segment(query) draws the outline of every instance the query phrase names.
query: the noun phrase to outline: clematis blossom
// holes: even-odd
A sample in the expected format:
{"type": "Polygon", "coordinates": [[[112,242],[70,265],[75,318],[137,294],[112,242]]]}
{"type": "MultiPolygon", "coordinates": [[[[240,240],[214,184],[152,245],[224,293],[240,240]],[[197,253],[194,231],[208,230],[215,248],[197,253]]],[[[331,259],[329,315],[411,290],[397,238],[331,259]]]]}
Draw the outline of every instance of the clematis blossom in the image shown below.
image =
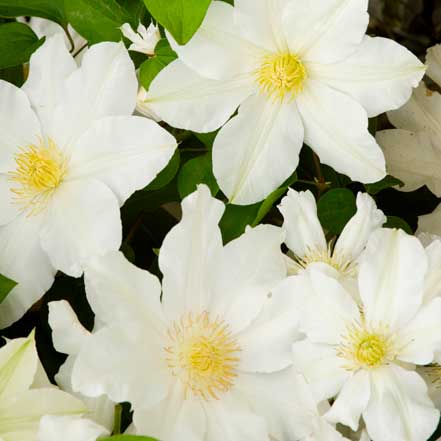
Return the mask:
{"type": "Polygon", "coordinates": [[[306,338],[293,344],[294,367],[300,371],[311,385],[316,396],[321,399],[334,398],[333,405],[325,415],[327,421],[343,423],[356,432],[362,415],[369,437],[374,441],[395,440],[426,441],[437,427],[440,415],[429,396],[427,386],[414,367],[431,364],[441,346],[441,298],[427,299],[425,295],[430,274],[429,260],[424,248],[419,240],[399,230],[382,229],[372,235],[363,256],[358,275],[358,287],[361,304],[357,304],[340,283],[317,269],[311,268],[287,282],[287,286],[297,296],[301,322],[299,327],[305,332],[306,338]]]}
{"type": "Polygon", "coordinates": [[[179,58],[162,70],[152,83],[145,99],[145,107],[172,126],[200,132],[211,132],[222,127],[215,140],[213,148],[213,170],[221,189],[234,204],[249,204],[262,200],[286,180],[297,167],[303,141],[319,155],[321,161],[357,181],[368,183],[377,181],[385,177],[385,162],[383,154],[374,138],[368,133],[368,118],[399,107],[407,101],[424,74],[424,65],[405,48],[391,40],[366,36],[368,21],[368,0],[315,0],[306,2],[301,0],[235,0],[234,7],[222,1],[213,1],[201,26],[188,44],[181,46],[168,34],[168,38],[179,58]],[[237,109],[238,113],[230,119],[237,109]]]}
{"type": "Polygon", "coordinates": [[[53,282],[56,269],[75,277],[82,275],[81,265],[84,260],[119,248],[122,234],[120,207],[132,193],[148,184],[169,161],[176,147],[176,140],[157,124],[145,118],[131,116],[136,106],[137,84],[134,65],[122,43],[101,43],[89,48],[79,68],[67,50],[60,34],[48,39],[31,57],[29,77],[22,89],[0,80],[0,268],[0,272],[19,283],[0,306],[0,327],[7,326],[21,317],[28,308],[46,292],[53,282]]]}
{"type": "Polygon", "coordinates": [[[333,274],[338,279],[342,280],[355,278],[357,274],[359,256],[365,248],[370,236],[386,222],[386,216],[377,208],[374,200],[366,193],[358,193],[356,202],[357,206],[357,212],[347,223],[338,239],[333,243],[327,243],[326,237],[317,215],[317,208],[315,198],[310,191],[300,192],[290,189],[278,207],[284,218],[283,228],[287,234],[285,241],[291,252],[291,257],[286,260],[290,274],[296,274],[312,265],[319,264],[326,265],[328,273],[333,274]]]}
{"type": "Polygon", "coordinates": [[[146,55],[153,56],[155,53],[155,48],[161,37],[160,31],[158,26],[151,23],[147,29],[142,23],[139,23],[136,33],[129,23],[125,23],[120,29],[124,36],[129,39],[132,43],[130,47],[129,46],[129,51],[134,51],[142,53],[146,55]]]}
{"type": "MultiPolygon", "coordinates": [[[[108,395],[114,402],[129,401],[134,411],[133,421],[137,434],[151,436],[164,441],[220,441],[226,438],[251,441],[268,441],[269,437],[278,441],[304,438],[312,432],[312,416],[305,410],[303,389],[291,369],[291,344],[297,335],[296,324],[292,319],[290,304],[294,300],[291,294],[279,294],[275,286],[285,277],[286,271],[280,247],[283,240],[283,232],[275,226],[260,225],[223,247],[218,224],[225,206],[211,195],[207,186],[199,186],[196,192],[184,199],[182,220],[166,237],[160,251],[159,264],[163,276],[161,301],[161,284],[155,276],[132,265],[120,253],[114,252],[88,263],[85,273],[86,293],[100,326],[82,346],[72,368],[72,382],[74,389],[88,396],[108,395]]],[[[55,339],[63,338],[55,327],[55,339]]],[[[57,312],[54,308],[51,321],[56,320],[57,312]]]]}

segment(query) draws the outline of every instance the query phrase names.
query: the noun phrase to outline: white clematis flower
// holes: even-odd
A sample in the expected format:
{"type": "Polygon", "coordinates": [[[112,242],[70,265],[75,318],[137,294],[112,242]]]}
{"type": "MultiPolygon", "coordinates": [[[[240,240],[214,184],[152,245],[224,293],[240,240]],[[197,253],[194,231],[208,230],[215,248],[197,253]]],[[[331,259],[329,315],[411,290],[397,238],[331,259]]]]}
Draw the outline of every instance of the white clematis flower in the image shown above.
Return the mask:
{"type": "Polygon", "coordinates": [[[354,278],[357,274],[358,258],[364,249],[370,236],[386,222],[386,218],[382,211],[377,208],[374,200],[366,193],[358,193],[356,202],[357,206],[357,212],[348,222],[335,244],[327,243],[325,234],[318,218],[315,198],[310,191],[300,192],[290,189],[287,195],[283,199],[279,207],[284,219],[283,228],[287,234],[285,242],[293,254],[291,259],[287,261],[289,273],[295,275],[312,264],[326,264],[337,279],[354,278]]]}
{"type": "Polygon", "coordinates": [[[429,397],[426,384],[413,367],[432,363],[441,344],[441,298],[424,301],[429,266],[427,254],[419,240],[399,230],[382,229],[376,232],[370,238],[359,269],[358,285],[361,304],[357,304],[338,281],[312,268],[295,277],[297,298],[301,309],[301,329],[306,333],[306,339],[293,344],[294,367],[302,373],[313,388],[317,397],[323,399],[336,397],[332,407],[324,416],[330,421],[342,423],[357,431],[361,414],[370,438],[375,441],[391,440],[426,441],[438,425],[439,413],[429,397]]]}
{"type": "Polygon", "coordinates": [[[37,435],[41,418],[47,415],[79,416],[87,411],[85,405],[78,399],[49,385],[46,378],[42,383],[42,369],[35,346],[34,333],[27,338],[21,338],[7,341],[6,345],[0,349],[0,439],[6,441],[37,441],[37,435]]]}
{"type": "Polygon", "coordinates": [[[213,146],[213,171],[222,190],[234,204],[250,204],[263,199],[285,181],[297,167],[300,150],[304,141],[320,156],[321,161],[355,180],[368,183],[380,180],[385,176],[385,163],[382,151],[368,131],[368,118],[398,107],[406,102],[424,74],[424,67],[414,55],[394,41],[382,38],[372,38],[365,35],[369,18],[367,12],[368,0],[235,0],[235,7],[220,1],[213,1],[200,28],[188,44],[180,47],[169,34],[170,43],[180,58],[163,69],[152,83],[145,103],[156,114],[172,126],[200,132],[211,132],[222,126],[213,146]],[[238,107],[238,114],[229,120],[238,107]]]}
{"type": "MultiPolygon", "coordinates": [[[[437,196],[441,196],[441,93],[429,90],[423,82],[414,92],[411,98],[402,108],[388,113],[389,119],[396,129],[381,131],[377,133],[377,139],[385,154],[389,173],[403,181],[404,185],[400,190],[407,191],[413,191],[425,185],[437,196]]],[[[427,73],[441,88],[441,44],[428,49],[427,58],[428,68],[427,73]]]]}
{"type": "Polygon", "coordinates": [[[136,105],[137,83],[134,66],[124,46],[117,43],[102,43],[92,47],[84,56],[82,66],[78,68],[59,35],[48,39],[31,57],[29,78],[21,90],[6,81],[0,81],[0,257],[0,272],[19,283],[0,306],[0,326],[3,327],[18,319],[52,284],[55,272],[59,269],[72,276],[81,276],[81,265],[84,260],[119,248],[121,241],[120,207],[133,192],[147,185],[168,162],[176,147],[175,139],[155,123],[145,118],[131,116],[136,105]]]}
{"type": "MultiPolygon", "coordinates": [[[[251,229],[224,247],[218,223],[225,208],[221,202],[213,198],[207,186],[199,186],[196,192],[183,200],[183,219],[167,236],[160,251],[159,264],[163,276],[161,301],[161,284],[155,276],[130,264],[121,253],[113,253],[89,263],[85,272],[87,296],[101,326],[82,346],[73,366],[72,381],[74,389],[90,396],[106,394],[115,402],[130,401],[134,410],[134,424],[138,434],[146,434],[164,441],[222,441],[226,438],[244,441],[268,441],[269,434],[278,441],[297,439],[311,432],[311,422],[304,410],[302,393],[291,370],[291,344],[298,334],[288,306],[293,300],[292,294],[279,294],[275,289],[271,298],[267,295],[286,274],[281,245],[284,236],[280,228],[264,225],[251,229]]],[[[55,339],[65,338],[55,329],[55,339]]]]}
{"type": "Polygon", "coordinates": [[[158,26],[151,23],[147,29],[141,22],[138,26],[137,32],[134,31],[129,23],[125,23],[120,29],[124,36],[129,39],[132,43],[128,50],[139,52],[151,56],[155,54],[155,48],[161,37],[160,31],[158,26]]]}

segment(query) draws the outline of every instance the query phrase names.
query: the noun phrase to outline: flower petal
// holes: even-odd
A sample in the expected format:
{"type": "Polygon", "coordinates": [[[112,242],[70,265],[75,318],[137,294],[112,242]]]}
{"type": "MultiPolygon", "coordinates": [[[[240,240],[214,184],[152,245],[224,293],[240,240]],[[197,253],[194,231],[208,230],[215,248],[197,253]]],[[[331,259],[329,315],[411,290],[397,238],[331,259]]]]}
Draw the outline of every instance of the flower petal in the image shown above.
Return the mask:
{"type": "Polygon", "coordinates": [[[78,141],[72,153],[72,157],[69,167],[69,178],[74,179],[91,177],[102,181],[116,193],[121,206],[131,194],[149,184],[167,164],[177,146],[175,138],[156,123],[146,118],[130,116],[104,118],[93,123],[91,127],[78,141]]]}
{"type": "Polygon", "coordinates": [[[215,0],[211,4],[201,26],[189,42],[182,46],[176,43],[170,33],[166,34],[172,47],[178,55],[180,60],[189,68],[193,70],[203,77],[215,80],[227,79],[243,73],[251,73],[255,71],[258,59],[265,56],[265,52],[242,37],[240,33],[240,26],[234,21],[234,7],[224,2],[215,0]]]}
{"type": "Polygon", "coordinates": [[[0,173],[0,199],[2,204],[0,214],[0,226],[5,225],[12,221],[19,216],[22,208],[20,204],[18,204],[14,197],[16,196],[10,189],[15,187],[15,186],[8,175],[0,173]]]}
{"type": "Polygon", "coordinates": [[[48,290],[53,283],[56,271],[40,245],[39,233],[41,228],[41,219],[34,217],[28,217],[21,215],[8,225],[0,227],[0,273],[19,283],[11,291],[6,298],[0,305],[0,328],[6,327],[18,320],[48,290]]]}
{"type": "Polygon", "coordinates": [[[221,202],[211,196],[209,188],[204,185],[200,185],[197,190],[182,201],[183,216],[181,222],[168,233],[161,247],[159,258],[159,266],[163,275],[162,285],[163,289],[163,305],[166,316],[171,320],[177,320],[186,312],[200,313],[205,310],[209,301],[209,283],[210,271],[215,269],[213,260],[221,250],[222,240],[218,224],[225,208],[221,202]]]}
{"type": "Polygon", "coordinates": [[[15,170],[16,166],[14,156],[19,149],[29,145],[38,143],[41,136],[40,124],[35,114],[25,93],[20,89],[8,82],[0,80],[0,149],[0,173],[6,173],[15,170]]]}
{"type": "Polygon", "coordinates": [[[441,43],[428,49],[426,58],[426,62],[428,66],[426,74],[441,87],[441,43]]]}
{"type": "Polygon", "coordinates": [[[425,67],[408,49],[392,40],[380,37],[372,38],[366,35],[362,43],[354,54],[340,63],[326,65],[320,60],[315,64],[308,65],[310,76],[324,82],[334,88],[351,96],[364,107],[370,118],[389,110],[397,109],[407,102],[411,95],[412,88],[416,88],[424,75],[425,67]]]}
{"type": "Polygon", "coordinates": [[[218,258],[212,262],[209,288],[211,296],[209,309],[211,313],[223,318],[234,332],[238,332],[246,328],[257,317],[268,298],[270,292],[286,275],[286,268],[281,250],[281,246],[283,239],[283,232],[279,228],[268,225],[261,225],[253,229],[249,228],[243,235],[227,244],[219,253],[218,258]]]}
{"type": "Polygon", "coordinates": [[[433,212],[427,215],[419,216],[418,225],[418,230],[421,232],[428,233],[436,235],[441,236],[441,204],[439,204],[433,212]]]}
{"type": "Polygon", "coordinates": [[[160,301],[161,291],[161,286],[158,278],[147,271],[138,268],[127,260],[122,253],[114,251],[98,258],[93,259],[85,265],[85,281],[87,298],[96,316],[103,322],[109,325],[117,323],[145,323],[156,324],[161,330],[163,322],[162,306],[160,301]]]}
{"type": "Polygon", "coordinates": [[[262,200],[279,187],[295,170],[299,161],[299,153],[303,143],[304,129],[295,103],[286,101],[282,103],[276,102],[263,95],[253,95],[240,106],[238,115],[231,119],[221,130],[215,140],[213,147],[213,171],[221,189],[233,204],[248,205],[262,200]]]}
{"type": "Polygon", "coordinates": [[[287,236],[285,241],[290,250],[294,252],[296,256],[303,257],[311,250],[327,250],[327,244],[323,229],[317,215],[317,207],[315,199],[313,195],[309,190],[307,191],[298,192],[289,188],[287,195],[282,200],[278,208],[282,214],[284,219],[283,228],[286,232],[287,236]]]}
{"type": "Polygon", "coordinates": [[[211,132],[222,126],[229,118],[243,101],[257,89],[257,85],[253,84],[250,78],[242,76],[227,80],[212,80],[202,77],[188,67],[181,60],[175,60],[163,69],[155,78],[151,84],[143,105],[147,106],[150,111],[174,127],[201,132],[211,132]]]}
{"type": "Polygon", "coordinates": [[[375,140],[368,132],[368,120],[366,112],[358,103],[348,96],[314,80],[309,80],[303,93],[298,96],[297,100],[299,111],[302,117],[305,129],[305,142],[319,155],[322,162],[347,175],[352,179],[365,183],[369,183],[378,181],[385,177],[385,160],[382,152],[375,140]]]}
{"type": "Polygon", "coordinates": [[[432,138],[427,132],[412,132],[405,130],[395,129],[377,132],[376,137],[378,142],[382,148],[385,156],[389,174],[401,180],[405,185],[399,189],[403,191],[413,191],[425,185],[434,193],[441,196],[441,180],[440,176],[441,166],[441,155],[438,149],[432,142],[432,138]]]}
{"type": "Polygon", "coordinates": [[[425,283],[424,303],[427,303],[437,297],[441,297],[441,237],[438,237],[429,244],[425,249],[428,259],[429,263],[429,267],[425,283]]]}
{"type": "Polygon", "coordinates": [[[108,116],[122,116],[131,115],[135,108],[138,85],[134,66],[123,43],[103,42],[91,47],[84,55],[81,67],[74,72],[65,82],[63,90],[59,98],[60,103],[55,110],[48,133],[61,148],[74,148],[75,141],[86,131],[95,120],[108,116]]]}
{"type": "Polygon", "coordinates": [[[51,37],[46,39],[45,43],[31,55],[29,70],[29,76],[22,88],[29,98],[31,103],[42,123],[43,127],[49,127],[51,116],[56,106],[59,102],[65,79],[77,69],[77,65],[67,48],[64,41],[64,33],[58,33],[51,37]]]}
{"type": "Polygon", "coordinates": [[[408,322],[416,313],[422,302],[424,290],[424,281],[428,266],[427,258],[422,245],[418,239],[407,234],[403,230],[381,229],[372,234],[366,248],[359,269],[359,289],[367,321],[373,324],[385,323],[393,330],[398,329],[408,322]]]}
{"type": "Polygon", "coordinates": [[[358,193],[356,202],[357,206],[357,213],[348,221],[336,243],[334,250],[334,254],[342,255],[354,260],[358,257],[365,247],[370,236],[373,232],[381,227],[386,221],[386,217],[382,211],[378,209],[374,199],[366,193],[358,193]]]}
{"type": "Polygon", "coordinates": [[[55,192],[45,215],[45,223],[42,227],[40,234],[42,247],[47,253],[53,265],[67,274],[78,278],[83,272],[81,265],[94,256],[103,255],[110,251],[117,250],[121,243],[122,231],[118,202],[115,196],[106,185],[95,179],[83,179],[63,183],[55,192]]]}
{"type": "Polygon", "coordinates": [[[372,386],[371,398],[368,407],[363,416],[370,438],[376,440],[383,440],[390,439],[392,433],[396,440],[420,441],[428,439],[437,427],[440,413],[434,407],[427,393],[427,388],[422,378],[415,371],[408,371],[396,365],[378,369],[371,372],[372,386]]]}
{"type": "Polygon", "coordinates": [[[325,414],[325,418],[332,423],[341,423],[347,425],[354,431],[358,430],[360,415],[366,410],[370,397],[370,379],[369,372],[364,370],[360,370],[353,375],[344,385],[333,404],[330,410],[325,414]]]}
{"type": "Polygon", "coordinates": [[[308,2],[301,0],[293,0],[288,5],[283,18],[283,29],[287,37],[291,50],[307,61],[315,61],[323,63],[333,63],[347,57],[357,49],[366,31],[369,20],[367,11],[368,5],[368,0],[315,0],[308,2]]]}

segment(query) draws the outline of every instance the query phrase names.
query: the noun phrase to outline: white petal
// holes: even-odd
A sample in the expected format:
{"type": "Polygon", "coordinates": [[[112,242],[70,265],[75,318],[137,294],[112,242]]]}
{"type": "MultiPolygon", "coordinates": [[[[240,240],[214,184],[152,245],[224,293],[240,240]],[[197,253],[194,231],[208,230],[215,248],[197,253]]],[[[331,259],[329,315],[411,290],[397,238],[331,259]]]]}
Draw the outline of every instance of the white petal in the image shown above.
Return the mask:
{"type": "Polygon", "coordinates": [[[308,2],[301,0],[294,0],[289,3],[284,16],[283,27],[291,50],[305,60],[326,63],[332,63],[344,59],[357,49],[366,31],[369,20],[367,9],[369,0],[315,0],[308,2]]]}
{"type": "Polygon", "coordinates": [[[143,105],[147,106],[153,113],[174,127],[201,132],[210,132],[216,130],[225,123],[243,101],[256,90],[257,86],[247,77],[240,76],[232,79],[219,81],[207,79],[200,76],[194,71],[185,66],[181,60],[175,60],[163,69],[152,82],[143,105]]]}
{"type": "Polygon", "coordinates": [[[241,348],[240,359],[240,369],[247,372],[273,372],[286,368],[292,364],[291,350],[293,341],[298,340],[302,334],[298,331],[297,312],[295,294],[286,289],[286,278],[277,287],[272,290],[271,298],[266,301],[260,314],[247,328],[238,335],[238,343],[241,348]]]}
{"type": "Polygon", "coordinates": [[[59,97],[60,104],[55,110],[50,128],[48,133],[61,148],[74,148],[74,143],[90,126],[96,120],[108,116],[122,116],[131,115],[135,109],[138,84],[133,63],[130,58],[127,51],[122,43],[103,42],[93,46],[85,53],[81,67],[72,74],[65,82],[63,91],[59,97]]]}
{"type": "Polygon", "coordinates": [[[441,125],[439,115],[441,115],[441,94],[437,92],[429,90],[423,82],[414,92],[409,100],[404,106],[397,110],[388,112],[388,117],[392,124],[397,128],[415,132],[422,131],[426,131],[434,137],[434,144],[439,146],[439,140],[441,136],[441,125]]]}
{"type": "Polygon", "coordinates": [[[354,431],[358,430],[360,415],[366,410],[370,397],[370,381],[369,372],[362,370],[360,370],[353,375],[344,385],[338,396],[334,402],[330,410],[325,414],[325,418],[334,423],[339,423],[339,422],[348,426],[354,431]]]}
{"type": "Polygon", "coordinates": [[[359,268],[359,289],[367,321],[373,324],[383,323],[389,325],[391,330],[398,329],[405,324],[414,316],[422,302],[424,290],[424,280],[428,266],[427,258],[423,247],[418,239],[407,234],[403,230],[381,229],[372,234],[368,243],[359,268]]]}
{"type": "Polygon", "coordinates": [[[418,231],[433,234],[441,236],[441,203],[433,212],[427,215],[420,216],[418,222],[418,231]]]}
{"type": "Polygon", "coordinates": [[[210,269],[216,270],[213,260],[221,250],[222,240],[218,224],[225,208],[221,202],[211,196],[209,188],[201,184],[196,191],[182,201],[183,216],[181,222],[168,233],[161,247],[159,258],[159,266],[164,276],[162,281],[163,291],[163,304],[165,313],[170,320],[179,319],[181,315],[187,312],[199,313],[205,310],[209,301],[209,285],[210,269]]]}
{"type": "Polygon", "coordinates": [[[401,349],[397,357],[403,361],[420,365],[430,364],[433,361],[435,352],[441,349],[441,324],[440,320],[441,314],[441,298],[436,298],[422,307],[415,316],[404,328],[400,330],[398,337],[401,349]]]}
{"type": "Polygon", "coordinates": [[[0,80],[0,173],[6,173],[14,170],[16,166],[14,156],[19,149],[29,145],[38,143],[41,136],[40,124],[35,114],[25,93],[20,89],[8,82],[0,80]]]}
{"type": "Polygon", "coordinates": [[[428,64],[427,75],[441,87],[441,45],[439,44],[428,49],[426,59],[426,63],[428,64]]]}
{"type": "Polygon", "coordinates": [[[149,184],[167,164],[177,146],[175,138],[156,123],[146,118],[131,116],[105,118],[95,122],[91,127],[78,141],[72,154],[72,158],[69,167],[69,177],[74,179],[91,177],[101,180],[114,191],[122,205],[131,194],[149,184]]]}
{"type": "Polygon", "coordinates": [[[221,189],[233,204],[248,205],[262,200],[279,187],[295,170],[299,161],[299,153],[303,143],[304,129],[295,103],[291,102],[276,103],[264,95],[253,95],[240,106],[238,115],[231,119],[220,131],[214,142],[213,149],[213,171],[221,189]]]}
{"type": "Polygon", "coordinates": [[[407,371],[396,365],[371,371],[372,382],[371,398],[367,409],[363,414],[369,436],[374,440],[386,440],[391,439],[391,433],[394,440],[419,441],[428,439],[437,426],[439,418],[439,411],[435,409],[427,394],[427,388],[422,378],[415,371],[407,371]]]}
{"type": "Polygon", "coordinates": [[[40,233],[42,247],[47,253],[52,263],[55,267],[72,276],[78,277],[83,273],[81,265],[93,256],[102,255],[110,251],[117,250],[121,243],[122,230],[118,202],[115,196],[106,185],[95,179],[83,179],[63,183],[55,192],[45,215],[45,222],[40,233]]]}
{"type": "Polygon", "coordinates": [[[346,257],[355,260],[364,249],[371,234],[382,226],[386,221],[386,217],[382,211],[378,209],[373,198],[366,193],[358,193],[356,202],[357,206],[357,212],[349,221],[346,225],[337,241],[334,250],[334,254],[338,254],[346,257]]]}
{"type": "Polygon", "coordinates": [[[72,378],[73,390],[90,397],[99,397],[106,394],[111,400],[117,402],[130,401],[133,406],[152,406],[164,399],[171,380],[170,371],[166,363],[165,340],[148,322],[141,328],[130,323],[124,323],[110,327],[106,327],[95,333],[86,342],[78,356],[73,367],[72,378]],[[147,346],[140,347],[140,342],[148,342],[147,346]]]}
{"type": "Polygon", "coordinates": [[[333,397],[338,393],[351,375],[351,373],[342,367],[343,361],[337,357],[335,348],[329,345],[312,343],[308,340],[293,343],[293,365],[294,369],[305,377],[306,381],[310,384],[313,395],[317,402],[333,397]]]}
{"type": "Polygon", "coordinates": [[[43,45],[32,54],[30,61],[28,78],[22,88],[28,96],[44,127],[48,127],[53,112],[60,99],[64,82],[70,74],[77,69],[77,65],[67,48],[64,41],[64,33],[59,33],[47,39],[43,45]]]}
{"type": "Polygon", "coordinates": [[[5,346],[0,349],[0,397],[2,402],[15,397],[21,393],[28,390],[33,383],[39,361],[35,343],[34,332],[27,338],[19,338],[7,341],[5,346]]]}
{"type": "Polygon", "coordinates": [[[30,441],[36,441],[38,432],[40,419],[45,415],[79,415],[85,413],[87,410],[82,402],[76,398],[64,392],[52,388],[50,389],[38,389],[27,391],[17,395],[13,399],[0,402],[0,435],[7,441],[23,440],[30,441]]]}
{"type": "Polygon", "coordinates": [[[305,131],[305,141],[319,156],[322,162],[347,175],[352,179],[365,183],[377,182],[386,176],[384,155],[375,140],[368,132],[368,119],[365,110],[355,101],[350,97],[325,85],[313,80],[309,80],[304,91],[297,98],[298,107],[304,123],[305,131]]]}
{"type": "Polygon", "coordinates": [[[203,77],[218,80],[230,78],[242,73],[254,73],[259,57],[265,56],[265,51],[255,46],[250,42],[242,38],[239,25],[234,20],[234,7],[226,3],[216,0],[211,3],[204,20],[197,32],[187,44],[182,46],[178,44],[168,32],[167,36],[172,47],[177,53],[181,61],[188,67],[203,77]]]}
{"type": "Polygon", "coordinates": [[[50,287],[53,283],[56,271],[41,247],[39,235],[41,220],[35,217],[28,217],[21,215],[8,225],[0,227],[0,273],[10,278],[18,283],[0,305],[0,329],[8,326],[20,318],[50,287]]]}
{"type": "Polygon", "coordinates": [[[235,332],[245,329],[258,315],[265,303],[271,290],[286,276],[286,268],[280,247],[283,241],[283,234],[280,228],[268,225],[261,225],[253,229],[249,228],[243,235],[227,244],[219,254],[218,259],[212,262],[210,284],[211,299],[209,308],[210,312],[223,318],[235,332]]]}
{"type": "Polygon", "coordinates": [[[78,319],[72,308],[66,300],[60,300],[62,301],[51,302],[48,304],[49,312],[48,322],[52,330],[52,338],[55,349],[59,352],[66,354],[78,354],[80,351],[82,346],[91,335],[89,331],[87,331],[78,319]]]}
{"type": "Polygon", "coordinates": [[[134,43],[135,41],[138,42],[142,39],[141,38],[133,29],[129,23],[124,23],[120,28],[122,34],[132,42],[134,43]]]}
{"type": "Polygon", "coordinates": [[[21,213],[22,207],[15,199],[15,194],[10,190],[17,187],[11,180],[11,179],[8,175],[0,173],[0,198],[1,202],[0,221],[0,226],[5,225],[12,221],[21,213]]]}
{"type": "Polygon", "coordinates": [[[428,257],[429,263],[429,267],[425,283],[424,303],[428,303],[436,297],[441,297],[441,238],[437,238],[425,248],[428,257]]]}
{"type": "Polygon", "coordinates": [[[144,270],[138,268],[127,260],[121,252],[111,252],[104,256],[91,260],[85,267],[85,281],[87,298],[96,316],[103,322],[109,325],[117,323],[146,323],[155,324],[160,327],[163,320],[162,309],[160,301],[161,289],[160,283],[157,277],[144,270]]]}
{"type": "Polygon", "coordinates": [[[413,191],[425,185],[435,194],[441,195],[441,180],[440,176],[441,168],[441,153],[432,141],[433,138],[426,132],[412,132],[405,130],[397,129],[380,131],[376,135],[377,140],[383,150],[386,160],[388,173],[402,181],[405,185],[399,189],[405,191],[413,191]]]}
{"type": "Polygon", "coordinates": [[[300,257],[304,257],[310,250],[327,250],[327,244],[323,229],[317,215],[317,208],[315,199],[313,195],[310,191],[298,192],[290,188],[287,195],[282,200],[278,208],[282,214],[284,219],[283,228],[286,232],[287,236],[285,241],[290,250],[300,257]]]}
{"type": "MultiPolygon", "coordinates": [[[[311,77],[325,82],[329,85],[351,96],[364,107],[370,118],[386,111],[399,108],[409,100],[413,88],[417,86],[424,75],[425,67],[409,50],[392,40],[379,37],[373,38],[365,36],[363,41],[355,53],[342,62],[328,65],[322,64],[312,64],[308,66],[311,77]]],[[[316,62],[322,63],[321,59],[316,62]]]]}
{"type": "Polygon", "coordinates": [[[286,52],[288,48],[287,42],[283,32],[282,19],[285,14],[286,8],[291,0],[235,0],[234,5],[235,20],[237,23],[243,36],[260,47],[272,52],[286,52]]]}
{"type": "Polygon", "coordinates": [[[103,427],[88,419],[84,419],[70,416],[58,416],[46,415],[41,419],[38,434],[37,441],[60,441],[61,438],[64,441],[96,441],[100,436],[110,435],[109,431],[103,427]]]}

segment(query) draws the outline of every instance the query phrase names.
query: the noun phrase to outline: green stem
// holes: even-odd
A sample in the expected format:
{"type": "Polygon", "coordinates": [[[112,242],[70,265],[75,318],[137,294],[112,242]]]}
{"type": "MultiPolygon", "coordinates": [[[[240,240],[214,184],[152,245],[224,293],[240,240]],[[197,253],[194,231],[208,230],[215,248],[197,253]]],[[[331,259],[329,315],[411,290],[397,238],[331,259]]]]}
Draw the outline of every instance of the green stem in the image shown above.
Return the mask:
{"type": "Polygon", "coordinates": [[[121,404],[117,404],[115,407],[114,420],[113,434],[116,435],[121,433],[121,424],[122,410],[122,406],[121,404]]]}

